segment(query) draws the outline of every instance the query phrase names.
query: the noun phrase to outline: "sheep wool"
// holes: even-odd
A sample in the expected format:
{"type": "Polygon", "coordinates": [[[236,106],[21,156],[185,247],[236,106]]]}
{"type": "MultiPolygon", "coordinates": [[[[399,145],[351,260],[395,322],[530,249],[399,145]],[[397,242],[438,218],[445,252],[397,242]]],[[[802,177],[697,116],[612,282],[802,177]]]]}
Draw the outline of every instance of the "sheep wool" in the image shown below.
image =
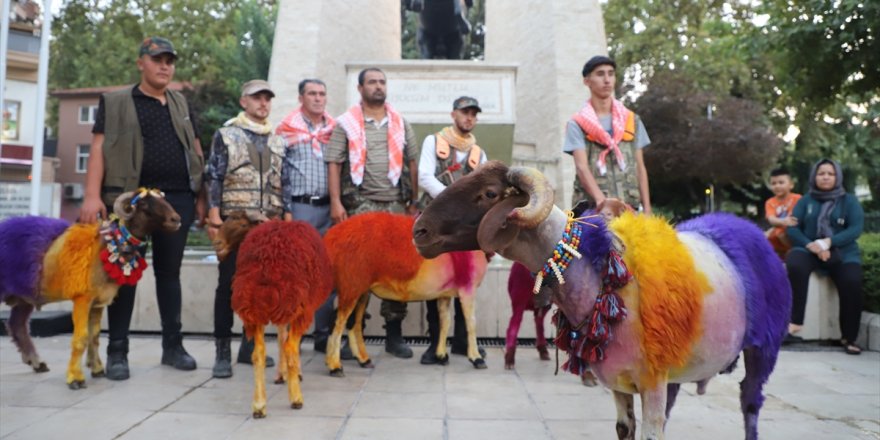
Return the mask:
{"type": "Polygon", "coordinates": [[[60,294],[58,298],[50,297],[51,301],[66,299],[72,299],[75,295],[93,290],[93,266],[101,247],[102,243],[97,239],[99,224],[75,224],[65,231],[63,240],[57,240],[48,251],[44,261],[46,265],[43,280],[45,294],[60,294]]]}
{"type": "Polygon", "coordinates": [[[647,366],[642,379],[649,387],[653,387],[665,372],[672,368],[683,367],[687,362],[693,347],[702,333],[701,315],[703,297],[711,291],[707,278],[695,268],[693,257],[677,237],[675,231],[664,218],[641,216],[626,213],[609,223],[610,228],[625,245],[624,260],[635,281],[620,290],[620,294],[626,304],[638,304],[642,333],[641,343],[647,366]],[[672,345],[667,341],[676,341],[672,345]]]}
{"type": "Polygon", "coordinates": [[[4,300],[11,295],[20,296],[35,304],[38,300],[39,290],[38,285],[40,275],[43,269],[43,257],[53,241],[69,227],[69,223],[64,220],[33,216],[12,217],[0,223],[0,300],[4,300]]]}

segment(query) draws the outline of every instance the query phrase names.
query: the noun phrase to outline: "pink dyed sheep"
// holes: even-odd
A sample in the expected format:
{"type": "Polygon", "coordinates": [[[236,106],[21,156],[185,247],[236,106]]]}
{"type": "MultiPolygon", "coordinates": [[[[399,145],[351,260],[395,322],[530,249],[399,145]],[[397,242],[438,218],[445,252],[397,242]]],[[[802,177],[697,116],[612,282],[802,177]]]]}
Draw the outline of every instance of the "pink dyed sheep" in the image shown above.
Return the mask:
{"type": "Polygon", "coordinates": [[[528,269],[520,263],[516,262],[512,265],[508,281],[508,292],[511,300],[512,314],[506,333],[505,356],[505,369],[513,369],[515,364],[515,355],[518,335],[524,312],[528,310],[533,312],[536,329],[536,346],[541,360],[550,360],[544,330],[544,319],[551,307],[550,300],[550,288],[543,287],[537,296],[531,292],[534,285],[534,277],[528,269]]]}

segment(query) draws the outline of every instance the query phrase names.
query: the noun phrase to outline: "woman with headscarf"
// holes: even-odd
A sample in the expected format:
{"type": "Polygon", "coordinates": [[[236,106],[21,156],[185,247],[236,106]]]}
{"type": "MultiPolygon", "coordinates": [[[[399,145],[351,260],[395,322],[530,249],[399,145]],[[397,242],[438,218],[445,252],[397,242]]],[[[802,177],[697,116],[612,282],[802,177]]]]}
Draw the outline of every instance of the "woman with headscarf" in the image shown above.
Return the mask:
{"type": "Polygon", "coordinates": [[[860,252],[856,241],[862,232],[864,213],[856,197],[843,189],[843,175],[839,163],[829,159],[822,159],[813,166],[809,180],[809,190],[795,206],[792,215],[798,219],[798,224],[786,229],[793,246],[785,261],[793,295],[792,313],[787,340],[801,339],[793,335],[801,329],[804,319],[809,278],[813,271],[820,268],[827,272],[836,285],[839,298],[839,322],[843,346],[847,354],[861,354],[861,348],[854,344],[858,335],[863,304],[862,275],[860,252]]]}

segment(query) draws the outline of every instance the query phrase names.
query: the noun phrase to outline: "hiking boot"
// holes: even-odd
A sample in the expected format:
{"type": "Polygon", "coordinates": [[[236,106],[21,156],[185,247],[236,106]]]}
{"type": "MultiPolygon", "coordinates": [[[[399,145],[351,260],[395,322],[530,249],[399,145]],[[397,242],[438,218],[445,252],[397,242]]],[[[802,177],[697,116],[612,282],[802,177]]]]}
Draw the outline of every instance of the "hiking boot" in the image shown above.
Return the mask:
{"type": "MultiPolygon", "coordinates": [[[[252,364],[252,356],[254,348],[254,343],[253,339],[248,340],[246,335],[242,334],[242,342],[239,349],[237,357],[237,362],[244,364],[252,364]]],[[[273,358],[267,355],[265,362],[265,367],[273,367],[275,363],[273,358]]]]}
{"type": "Polygon", "coordinates": [[[215,340],[216,352],[215,363],[212,372],[212,376],[215,378],[230,378],[233,374],[231,363],[231,338],[227,337],[225,338],[219,338],[215,340]]]}
{"type": "Polygon", "coordinates": [[[115,341],[113,340],[109,341],[107,349],[107,363],[105,367],[105,377],[111,380],[120,381],[129,379],[130,374],[127,357],[128,349],[128,339],[115,341]]]}
{"type": "Polygon", "coordinates": [[[161,364],[171,366],[176,369],[186,371],[195,370],[197,366],[195,359],[188,354],[182,345],[182,335],[179,334],[171,336],[163,336],[163,351],[161,359],[161,364]]]}
{"type": "Polygon", "coordinates": [[[386,331],[385,351],[396,357],[407,359],[413,357],[413,352],[406,344],[402,336],[402,320],[397,320],[393,321],[386,321],[385,327],[386,331]]]}

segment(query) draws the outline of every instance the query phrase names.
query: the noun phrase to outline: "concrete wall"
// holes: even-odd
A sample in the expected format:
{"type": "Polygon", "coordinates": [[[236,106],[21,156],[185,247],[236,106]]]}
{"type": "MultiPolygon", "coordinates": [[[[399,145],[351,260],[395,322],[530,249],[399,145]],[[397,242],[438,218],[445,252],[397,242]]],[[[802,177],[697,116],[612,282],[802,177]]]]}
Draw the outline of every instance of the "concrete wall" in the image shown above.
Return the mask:
{"type": "Polygon", "coordinates": [[[16,145],[33,146],[35,142],[34,134],[35,126],[36,108],[35,104],[37,93],[37,87],[35,83],[16,80],[8,79],[6,83],[6,89],[3,99],[6,100],[17,101],[20,105],[18,117],[18,139],[3,140],[3,143],[16,145]]]}

